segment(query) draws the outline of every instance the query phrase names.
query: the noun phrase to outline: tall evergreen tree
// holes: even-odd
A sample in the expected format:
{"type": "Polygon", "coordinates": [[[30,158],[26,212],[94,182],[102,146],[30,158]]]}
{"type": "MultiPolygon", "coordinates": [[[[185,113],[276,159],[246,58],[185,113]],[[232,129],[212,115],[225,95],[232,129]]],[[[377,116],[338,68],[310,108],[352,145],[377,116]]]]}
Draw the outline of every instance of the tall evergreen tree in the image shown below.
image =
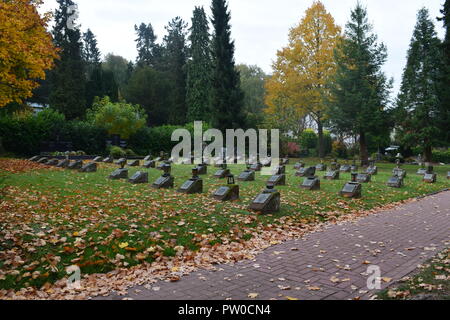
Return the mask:
{"type": "Polygon", "coordinates": [[[83,33],[83,60],[89,64],[96,65],[100,65],[101,61],[101,54],[99,48],[98,50],[98,45],[96,37],[90,29],[88,29],[87,32],[83,33]]]}
{"type": "Polygon", "coordinates": [[[68,120],[77,118],[81,118],[85,116],[86,107],[85,96],[85,86],[86,80],[82,55],[81,34],[79,28],[75,23],[77,15],[76,6],[72,0],[57,0],[59,6],[55,11],[55,24],[53,30],[54,43],[60,50],[60,58],[56,63],[54,70],[50,74],[50,103],[51,107],[59,111],[65,115],[68,120]]]}
{"type": "Polygon", "coordinates": [[[235,50],[234,43],[231,39],[231,30],[230,19],[231,19],[226,0],[212,0],[212,23],[214,27],[214,31],[212,45],[213,65],[212,82],[212,124],[218,129],[222,130],[245,127],[245,118],[242,111],[244,94],[240,87],[240,75],[235,67],[234,50],[235,50]]]}
{"type": "Polygon", "coordinates": [[[145,23],[141,23],[139,26],[135,25],[135,30],[137,35],[136,44],[138,52],[137,63],[140,66],[144,65],[146,66],[155,67],[159,58],[160,54],[160,46],[156,43],[157,37],[150,22],[147,26],[145,23]]]}
{"type": "Polygon", "coordinates": [[[210,122],[211,118],[210,106],[211,100],[211,80],[212,66],[210,46],[210,39],[208,21],[203,7],[195,7],[192,19],[192,25],[189,38],[190,42],[190,59],[187,65],[187,87],[186,100],[188,112],[187,120],[190,122],[197,121],[201,121],[210,122]]]}
{"type": "Polygon", "coordinates": [[[426,8],[422,8],[417,15],[417,22],[408,52],[407,64],[404,70],[401,89],[397,103],[401,120],[400,125],[402,132],[402,137],[405,143],[410,146],[422,146],[424,150],[425,161],[432,161],[432,148],[438,144],[441,137],[438,126],[439,104],[439,74],[441,65],[442,57],[440,49],[441,42],[437,36],[434,25],[429,16],[429,12],[426,8]]]}
{"type": "Polygon", "coordinates": [[[440,87],[440,101],[439,124],[443,134],[443,141],[448,145],[450,142],[450,130],[448,130],[448,123],[450,123],[450,54],[450,0],[446,0],[443,9],[441,10],[442,16],[438,19],[443,22],[446,31],[445,38],[442,45],[443,56],[443,60],[441,76],[440,87]]]}
{"type": "Polygon", "coordinates": [[[184,125],[186,122],[187,111],[186,100],[186,74],[187,52],[186,40],[187,30],[187,25],[179,16],[170,21],[166,27],[167,34],[164,38],[164,43],[161,70],[165,72],[172,85],[171,99],[172,103],[169,107],[169,123],[176,125],[184,125]]]}
{"type": "Polygon", "coordinates": [[[372,27],[368,22],[367,11],[358,3],[356,7],[352,12],[350,21],[346,25],[345,35],[335,51],[335,57],[337,69],[334,79],[330,82],[331,92],[331,97],[329,101],[331,125],[337,133],[347,133],[359,138],[361,160],[363,165],[367,165],[369,156],[367,139],[369,134],[376,135],[388,129],[388,118],[386,110],[392,81],[388,81],[381,69],[387,58],[387,50],[384,44],[377,44],[377,37],[372,31],[372,27]]]}

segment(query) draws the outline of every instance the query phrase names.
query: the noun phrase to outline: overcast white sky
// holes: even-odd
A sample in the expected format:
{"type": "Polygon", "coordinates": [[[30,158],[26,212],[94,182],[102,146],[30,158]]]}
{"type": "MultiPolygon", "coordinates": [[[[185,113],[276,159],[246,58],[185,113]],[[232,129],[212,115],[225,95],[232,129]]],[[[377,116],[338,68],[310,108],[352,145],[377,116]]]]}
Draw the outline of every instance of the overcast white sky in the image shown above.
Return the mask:
{"type": "MultiPolygon", "coordinates": [[[[190,23],[194,6],[204,6],[209,16],[211,0],[94,0],[75,0],[79,7],[80,13],[79,22],[83,31],[90,27],[97,37],[102,54],[113,53],[134,61],[136,56],[134,25],[143,22],[152,24],[160,42],[165,34],[164,26],[175,16],[180,16],[190,23]]],[[[235,40],[236,48],[236,63],[256,64],[269,73],[277,51],[287,44],[289,29],[298,23],[314,0],[228,0],[232,18],[232,36],[235,40]]],[[[435,20],[445,0],[360,0],[368,9],[369,17],[380,40],[388,46],[389,58],[385,68],[387,75],[395,79],[395,92],[399,87],[403,68],[406,61],[406,54],[416,20],[417,11],[424,6],[428,8],[435,22],[440,38],[445,34],[441,23],[435,20]]],[[[343,27],[348,19],[352,8],[356,5],[357,0],[322,0],[327,9],[335,18],[337,23],[343,27]]],[[[44,0],[43,10],[53,10],[56,6],[56,0],[44,0]]]]}

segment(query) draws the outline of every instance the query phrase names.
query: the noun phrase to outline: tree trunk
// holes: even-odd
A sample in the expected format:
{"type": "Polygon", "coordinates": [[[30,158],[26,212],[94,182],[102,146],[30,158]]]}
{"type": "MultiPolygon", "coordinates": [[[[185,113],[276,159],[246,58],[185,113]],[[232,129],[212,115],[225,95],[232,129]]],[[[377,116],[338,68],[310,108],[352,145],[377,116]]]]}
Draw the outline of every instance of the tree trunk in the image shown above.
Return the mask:
{"type": "Polygon", "coordinates": [[[369,164],[369,157],[367,144],[366,137],[365,133],[361,132],[360,135],[360,152],[361,162],[361,166],[368,166],[369,164]]]}
{"type": "Polygon", "coordinates": [[[324,144],[324,139],[323,124],[321,120],[319,119],[317,120],[318,130],[318,154],[321,160],[322,159],[323,159],[325,155],[324,144]]]}
{"type": "Polygon", "coordinates": [[[429,162],[430,164],[432,161],[432,147],[430,146],[426,146],[424,150],[424,154],[425,162],[429,162]]]}

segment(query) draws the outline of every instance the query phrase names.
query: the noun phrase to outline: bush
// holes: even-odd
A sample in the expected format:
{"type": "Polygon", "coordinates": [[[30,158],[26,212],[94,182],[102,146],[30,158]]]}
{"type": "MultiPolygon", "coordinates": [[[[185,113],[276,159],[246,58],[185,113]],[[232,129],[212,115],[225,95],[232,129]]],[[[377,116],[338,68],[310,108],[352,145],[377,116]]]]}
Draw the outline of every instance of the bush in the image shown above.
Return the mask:
{"type": "Polygon", "coordinates": [[[317,147],[318,141],[318,137],[316,133],[312,129],[308,129],[301,133],[299,140],[302,149],[314,149],[317,147]]]}
{"type": "Polygon", "coordinates": [[[61,133],[61,140],[68,141],[72,142],[72,150],[82,150],[86,153],[92,155],[101,154],[105,154],[106,146],[107,134],[105,130],[96,126],[90,122],[84,121],[70,121],[65,124],[61,133]]]}
{"type": "Polygon", "coordinates": [[[445,150],[447,151],[435,150],[433,150],[433,161],[438,163],[442,163],[449,164],[450,162],[450,149],[445,150]]]}
{"type": "Polygon", "coordinates": [[[332,145],[332,157],[335,158],[347,159],[348,157],[347,149],[346,144],[340,141],[334,141],[332,145]]]}
{"type": "Polygon", "coordinates": [[[127,154],[125,150],[118,146],[110,146],[108,151],[110,155],[111,156],[116,159],[126,157],[127,154]]]}

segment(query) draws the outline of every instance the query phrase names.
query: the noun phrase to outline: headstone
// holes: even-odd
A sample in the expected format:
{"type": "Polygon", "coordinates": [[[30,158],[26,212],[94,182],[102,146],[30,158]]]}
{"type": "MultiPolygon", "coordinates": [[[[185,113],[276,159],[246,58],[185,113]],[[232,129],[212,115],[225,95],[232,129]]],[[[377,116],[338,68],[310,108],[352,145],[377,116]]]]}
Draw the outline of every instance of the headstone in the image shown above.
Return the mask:
{"type": "Polygon", "coordinates": [[[99,162],[97,163],[102,162],[103,162],[104,159],[101,157],[96,157],[96,159],[95,157],[93,161],[95,162],[99,162]]]}
{"type": "Polygon", "coordinates": [[[77,160],[73,162],[68,165],[67,169],[72,170],[78,170],[82,168],[83,166],[83,161],[79,160],[77,160]]]}
{"type": "Polygon", "coordinates": [[[362,183],[367,183],[371,182],[371,175],[369,175],[371,174],[361,173],[357,175],[357,179],[356,177],[357,182],[362,183]]]}
{"type": "Polygon", "coordinates": [[[427,183],[436,183],[437,181],[437,174],[434,173],[434,169],[433,166],[428,166],[426,174],[424,176],[423,181],[427,183]]]}
{"type": "Polygon", "coordinates": [[[197,166],[198,174],[199,175],[207,175],[207,165],[206,163],[202,163],[197,166]]]}
{"type": "Polygon", "coordinates": [[[149,161],[145,161],[143,167],[148,169],[153,168],[157,167],[156,166],[156,162],[153,160],[147,160],[149,161]]]}
{"type": "Polygon", "coordinates": [[[163,159],[160,157],[158,157],[154,159],[154,161],[159,162],[163,159]]]}
{"type": "Polygon", "coordinates": [[[37,163],[42,164],[46,164],[49,160],[47,157],[44,157],[40,158],[37,162],[37,163]]]}
{"type": "Polygon", "coordinates": [[[230,176],[230,170],[228,169],[226,164],[222,164],[221,168],[223,169],[217,171],[214,175],[214,178],[221,179],[225,179],[229,174],[230,176]]]}
{"type": "Polygon", "coordinates": [[[278,186],[285,186],[286,184],[286,175],[284,174],[276,174],[278,175],[274,175],[267,181],[267,185],[278,186]]]}
{"type": "Polygon", "coordinates": [[[295,170],[300,170],[300,169],[305,167],[305,164],[300,162],[299,162],[295,164],[294,167],[295,170]]]}
{"type": "Polygon", "coordinates": [[[35,156],[31,158],[30,157],[29,161],[36,162],[42,157],[39,156],[35,156]]]}
{"type": "Polygon", "coordinates": [[[340,172],[346,173],[350,173],[352,170],[351,166],[347,164],[343,165],[342,165],[340,169],[340,172]]]}
{"type": "Polygon", "coordinates": [[[316,167],[314,167],[304,168],[306,167],[302,168],[298,171],[296,172],[296,176],[301,177],[314,176],[316,172],[316,167]]]}
{"type": "Polygon", "coordinates": [[[362,195],[362,185],[356,181],[357,175],[357,173],[352,173],[352,181],[347,183],[344,187],[340,193],[343,196],[347,198],[360,198],[362,195]]]}
{"type": "Polygon", "coordinates": [[[284,174],[286,173],[286,169],[285,165],[281,165],[279,166],[273,170],[272,174],[275,175],[279,175],[284,174]]]}
{"type": "Polygon", "coordinates": [[[288,158],[284,158],[280,160],[280,165],[285,166],[289,164],[290,162],[290,160],[288,158]]]}
{"type": "Polygon", "coordinates": [[[337,159],[335,159],[331,164],[330,168],[332,172],[333,171],[339,171],[340,169],[340,164],[339,164],[337,159]]]}
{"type": "Polygon", "coordinates": [[[114,163],[120,166],[123,167],[127,164],[127,160],[125,158],[121,158],[114,163]]]}
{"type": "Polygon", "coordinates": [[[406,170],[400,168],[401,164],[401,160],[399,159],[396,160],[397,167],[393,169],[393,175],[397,175],[398,176],[402,179],[405,179],[407,175],[407,174],[406,170]]]}
{"type": "Polygon", "coordinates": [[[235,184],[234,177],[234,176],[230,174],[227,178],[227,184],[228,185],[219,187],[213,194],[213,198],[219,201],[234,201],[239,199],[240,195],[240,191],[239,186],[235,184]]]}
{"type": "Polygon", "coordinates": [[[149,179],[148,173],[147,172],[137,171],[129,180],[129,182],[133,184],[143,184],[148,183],[149,179]]]}
{"type": "Polygon", "coordinates": [[[132,167],[136,167],[140,166],[140,161],[138,160],[133,160],[129,162],[128,161],[128,166],[132,167]]]}
{"type": "Polygon", "coordinates": [[[126,169],[122,167],[122,168],[115,170],[109,177],[109,179],[114,180],[124,179],[128,179],[128,169],[126,169]]]}
{"type": "Polygon", "coordinates": [[[340,176],[340,172],[337,170],[333,170],[335,171],[330,171],[326,172],[325,176],[323,177],[327,180],[339,180],[340,176]]]}
{"type": "Polygon", "coordinates": [[[367,174],[372,175],[377,175],[378,173],[378,167],[374,165],[372,165],[368,167],[366,171],[367,174]]]}
{"type": "Polygon", "coordinates": [[[92,173],[97,171],[97,163],[93,162],[92,162],[85,164],[79,171],[83,173],[92,173]]]}
{"type": "Polygon", "coordinates": [[[70,164],[71,163],[70,160],[66,159],[62,159],[64,160],[60,160],[56,166],[56,167],[61,168],[67,168],[70,164]]]}
{"type": "Polygon", "coordinates": [[[265,159],[261,161],[261,164],[265,167],[270,167],[272,163],[272,160],[270,159],[265,159]]]}
{"type": "Polygon", "coordinates": [[[327,169],[327,165],[326,165],[322,163],[321,163],[317,165],[316,166],[316,170],[319,171],[326,171],[327,169]]]}
{"type": "Polygon", "coordinates": [[[417,172],[417,174],[423,176],[427,173],[427,169],[425,168],[420,168],[417,172]]]}
{"type": "Polygon", "coordinates": [[[255,181],[255,171],[251,170],[249,165],[246,170],[239,175],[238,180],[239,181],[255,181]]]}
{"type": "Polygon", "coordinates": [[[252,164],[250,169],[254,171],[258,172],[262,170],[262,164],[260,162],[256,162],[258,163],[252,164]]]}
{"type": "Polygon", "coordinates": [[[320,179],[316,176],[310,176],[305,179],[300,187],[300,188],[308,190],[320,190],[320,179]]]}
{"type": "Polygon", "coordinates": [[[353,161],[353,163],[351,167],[351,171],[353,172],[357,172],[359,169],[358,164],[357,166],[356,161],[353,161]]]}
{"type": "Polygon", "coordinates": [[[162,169],[165,173],[153,183],[152,187],[156,189],[169,189],[174,187],[174,178],[171,174],[171,165],[169,164],[164,164],[162,169]]]}
{"type": "Polygon", "coordinates": [[[387,185],[388,186],[394,188],[401,188],[403,185],[403,179],[400,177],[396,175],[394,175],[388,180],[387,185]]]}
{"type": "Polygon", "coordinates": [[[149,155],[144,158],[144,162],[151,161],[152,160],[152,156],[150,155],[149,155]]]}
{"type": "Polygon", "coordinates": [[[108,157],[104,159],[103,162],[104,163],[113,163],[114,162],[112,157],[108,157]]]}
{"type": "Polygon", "coordinates": [[[203,193],[203,180],[199,177],[197,168],[192,169],[192,178],[188,180],[179,188],[178,192],[186,194],[192,194],[203,193]]]}
{"type": "Polygon", "coordinates": [[[273,185],[268,185],[266,189],[254,199],[252,203],[249,208],[254,211],[260,212],[264,214],[279,212],[281,207],[281,196],[279,192],[275,189],[273,185]]]}
{"type": "Polygon", "coordinates": [[[50,160],[45,164],[51,166],[55,166],[60,162],[56,159],[52,159],[50,160]]]}

